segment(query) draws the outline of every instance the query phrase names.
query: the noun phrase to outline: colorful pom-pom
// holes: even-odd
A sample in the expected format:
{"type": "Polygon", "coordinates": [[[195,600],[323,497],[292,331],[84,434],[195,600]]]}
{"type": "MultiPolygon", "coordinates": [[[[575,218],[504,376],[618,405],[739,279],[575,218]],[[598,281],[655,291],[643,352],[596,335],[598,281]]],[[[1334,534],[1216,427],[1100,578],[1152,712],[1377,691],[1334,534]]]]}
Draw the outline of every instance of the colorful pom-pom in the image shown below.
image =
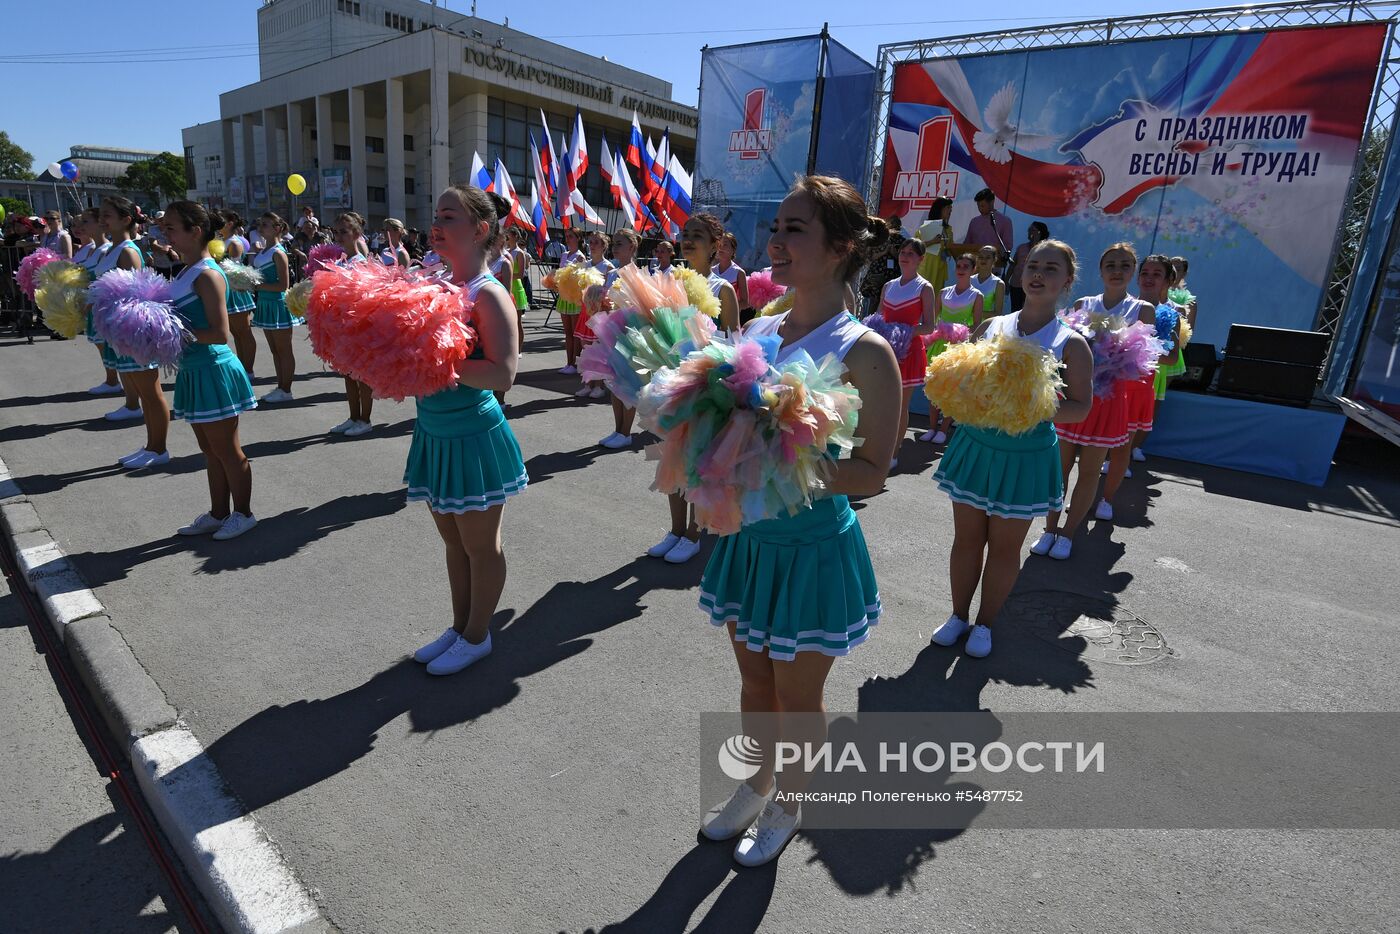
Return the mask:
{"type": "Polygon", "coordinates": [[[956,322],[940,321],[930,337],[930,341],[941,341],[950,344],[965,342],[970,337],[971,331],[966,325],[956,322]]]}
{"type": "Polygon", "coordinates": [[[643,425],[663,439],[648,451],[648,458],[658,462],[654,489],[680,493],[695,507],[697,524],[719,534],[731,534],[747,524],[798,512],[827,490],[836,459],[859,443],[855,437],[860,397],[842,378],[845,367],[832,355],[818,363],[799,351],[780,366],[770,364],[777,342],[739,338],[736,342],[715,341],[687,355],[677,366],[659,369],[639,396],[638,413],[643,425]]]}
{"type": "Polygon", "coordinates": [[[131,270],[115,269],[107,272],[93,283],[88,291],[92,306],[94,331],[119,354],[130,357],[141,365],[159,364],[164,367],[175,367],[182,358],[185,345],[193,339],[175,312],[171,301],[170,282],[149,267],[131,270]]]}
{"type": "Polygon", "coordinates": [[[1173,303],[1184,307],[1189,305],[1196,300],[1194,295],[1187,289],[1174,287],[1168,290],[1168,299],[1173,303]]]}
{"type": "Polygon", "coordinates": [[[713,292],[708,281],[693,270],[680,267],[673,267],[671,273],[684,290],[687,298],[687,303],[697,308],[703,313],[717,319],[720,315],[721,307],[719,299],[713,292]]]}
{"type": "Polygon", "coordinates": [[[21,261],[15,275],[21,290],[30,301],[34,301],[37,284],[37,274],[42,267],[54,261],[63,259],[58,253],[48,248],[41,247],[24,257],[21,261]]]}
{"type": "Polygon", "coordinates": [[[312,289],[314,277],[307,277],[292,286],[285,295],[285,302],[290,313],[293,318],[305,318],[312,289]]]}
{"type": "Polygon", "coordinates": [[[42,313],[45,326],[62,336],[71,340],[87,328],[88,305],[87,289],[91,281],[88,272],[80,265],[63,259],[55,259],[43,264],[36,272],[34,302],[42,313]]]}
{"type": "Polygon", "coordinates": [[[1178,334],[1178,346],[1185,348],[1190,343],[1193,334],[1193,330],[1189,322],[1187,314],[1183,313],[1179,315],[1178,334]]]}
{"type": "MultiPolygon", "coordinates": [[[[889,343],[897,359],[902,360],[908,355],[915,336],[913,328],[906,324],[887,321],[882,314],[878,313],[865,318],[862,323],[873,330],[889,343]]],[[[924,352],[920,346],[920,353],[924,352]]]]}
{"type": "Polygon", "coordinates": [[[945,414],[966,425],[999,430],[1016,436],[1053,417],[1058,407],[1058,393],[1062,386],[1058,360],[1035,343],[1024,339],[998,335],[989,339],[952,345],[933,359],[928,367],[925,392],[931,402],[945,414]]]}
{"type": "Polygon", "coordinates": [[[308,260],[304,267],[303,273],[307,276],[320,270],[336,264],[346,256],[345,250],[337,244],[326,243],[313,246],[307,254],[308,260]]]}
{"type": "Polygon", "coordinates": [[[356,263],[345,266],[330,266],[312,276],[311,293],[305,311],[313,351],[333,369],[369,385],[376,396],[401,400],[409,396],[426,396],[457,386],[459,369],[476,345],[476,334],[468,323],[470,308],[464,293],[442,280],[397,266],[389,267],[375,263],[356,263]]]}
{"type": "Polygon", "coordinates": [[[224,259],[218,263],[227,278],[230,290],[246,292],[254,292],[262,281],[262,276],[255,268],[232,259],[224,259]]]}
{"type": "Polygon", "coordinates": [[[223,260],[227,252],[225,243],[222,239],[216,238],[209,242],[208,249],[211,258],[218,262],[223,260]]]}
{"type": "Polygon", "coordinates": [[[791,309],[795,296],[795,292],[790,290],[783,295],[769,302],[760,309],[759,316],[763,317],[781,314],[791,309]]]}
{"type": "Polygon", "coordinates": [[[606,278],[597,270],[580,263],[565,265],[554,273],[554,287],[558,292],[561,299],[574,305],[581,306],[584,292],[590,285],[602,285],[606,278]]]}
{"type": "Polygon", "coordinates": [[[1061,313],[1061,320],[1086,338],[1094,355],[1093,393],[1098,398],[1109,398],[1120,382],[1139,380],[1156,372],[1163,349],[1153,327],[1139,322],[1129,324],[1123,316],[1092,314],[1082,308],[1061,313]]]}
{"type": "Polygon", "coordinates": [[[756,308],[761,308],[780,297],[786,293],[786,287],[777,284],[772,281],[772,270],[770,268],[748,274],[746,279],[750,306],[756,308]]]}

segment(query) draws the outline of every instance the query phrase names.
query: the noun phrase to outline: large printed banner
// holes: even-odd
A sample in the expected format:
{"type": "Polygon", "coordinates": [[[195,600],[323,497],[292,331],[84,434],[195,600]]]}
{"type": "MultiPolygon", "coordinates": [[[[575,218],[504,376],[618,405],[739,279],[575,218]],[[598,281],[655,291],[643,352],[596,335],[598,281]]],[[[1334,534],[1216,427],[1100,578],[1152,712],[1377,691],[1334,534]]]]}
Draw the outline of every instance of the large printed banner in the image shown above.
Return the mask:
{"type": "Polygon", "coordinates": [[[905,64],[895,72],[879,214],[901,216],[908,231],[922,224],[935,197],[954,199],[953,227],[960,241],[976,209],[971,196],[989,186],[1012,218],[1018,244],[1030,220],[1045,221],[1052,236],[1074,245],[1085,267],[1075,295],[1101,291],[1095,264],[1101,252],[1115,241],[1131,241],[1140,252],[1185,256],[1191,263],[1188,285],[1201,301],[1196,339],[1221,345],[1232,322],[1311,329],[1332,258],[1332,245],[1368,111],[1387,26],[1367,24],[1147,41],[975,56],[905,64]]]}
{"type": "Polygon", "coordinates": [[[817,171],[841,175],[860,187],[864,179],[875,78],[874,68],[834,41],[827,40],[826,79],[823,83],[817,147],[812,146],[823,38],[817,36],[705,49],[702,59],[694,201],[698,208],[715,213],[736,236],[740,246],[739,265],[751,269],[768,266],[764,249],[775,210],[797,176],[806,172],[813,153],[817,171]]]}

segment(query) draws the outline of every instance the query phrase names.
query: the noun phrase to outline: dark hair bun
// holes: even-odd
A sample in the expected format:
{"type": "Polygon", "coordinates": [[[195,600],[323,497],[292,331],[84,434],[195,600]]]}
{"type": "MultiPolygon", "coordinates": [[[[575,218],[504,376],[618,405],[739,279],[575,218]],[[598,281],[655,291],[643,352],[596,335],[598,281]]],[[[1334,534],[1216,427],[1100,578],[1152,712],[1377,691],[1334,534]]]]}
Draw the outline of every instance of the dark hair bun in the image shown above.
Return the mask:
{"type": "Polygon", "coordinates": [[[871,238],[870,242],[871,248],[878,248],[889,240],[891,232],[888,224],[884,219],[873,215],[867,217],[867,231],[871,238]]]}
{"type": "Polygon", "coordinates": [[[511,212],[511,204],[495,191],[486,193],[491,200],[497,215],[497,219],[505,219],[511,212]]]}

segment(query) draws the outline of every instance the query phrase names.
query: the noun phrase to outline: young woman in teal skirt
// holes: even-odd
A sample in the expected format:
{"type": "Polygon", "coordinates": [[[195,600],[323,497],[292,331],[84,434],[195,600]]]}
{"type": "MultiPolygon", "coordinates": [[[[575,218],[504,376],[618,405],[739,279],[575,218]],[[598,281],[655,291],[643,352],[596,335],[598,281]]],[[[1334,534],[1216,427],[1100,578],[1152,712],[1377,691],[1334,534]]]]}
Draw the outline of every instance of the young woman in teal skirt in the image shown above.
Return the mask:
{"type": "MultiPolygon", "coordinates": [[[[117,372],[128,394],[127,410],[131,409],[130,397],[134,394],[139,401],[138,408],[146,426],[146,444],[118,460],[120,465],[133,470],[162,465],[170,461],[167,445],[170,412],[161,384],[158,364],[142,365],[130,357],[118,354],[108,345],[104,344],[103,351],[107,365],[117,372]]],[[[96,279],[114,269],[135,270],[143,267],[142,255],[133,238],[139,212],[135,204],[124,197],[115,196],[104,199],[99,212],[99,220],[114,244],[98,261],[93,271],[96,279]]],[[[118,413],[111,413],[107,418],[113,418],[118,413]]]]}
{"type": "Polygon", "coordinates": [[[408,500],[426,502],[445,548],[454,624],[413,655],[433,675],[457,673],[490,653],[492,645],[489,625],[503,589],[507,570],[500,534],[504,501],[526,488],[528,477],[518,444],[493,393],[511,388],[519,359],[515,306],[509,293],[487,270],[487,256],[500,234],[500,220],[511,210],[504,199],[471,186],[453,185],[438,198],[431,238],[433,249],[450,260],[453,279],[471,305],[470,322],[478,337],[475,351],[459,369],[457,387],[417,399],[417,419],[404,477],[408,500]]]}
{"type": "MultiPolygon", "coordinates": [[[[941,459],[933,478],[953,501],[954,537],[950,558],[950,581],[954,612],[931,636],[935,645],[950,646],[967,633],[966,653],[976,658],[991,653],[991,629],[1020,572],[1022,547],[1034,519],[1063,509],[1063,485],[1058,438],[1049,420],[1018,436],[991,429],[961,424],[941,459]],[[974,626],[970,606],[980,580],[983,591],[974,626]]],[[[973,340],[998,335],[1028,339],[1060,360],[1065,387],[1053,422],[1076,423],[1088,416],[1092,403],[1093,358],[1088,342],[1060,321],[1056,313],[1076,274],[1076,256],[1068,245],[1056,240],[1043,240],[1028,254],[1022,282],[1027,298],[1021,311],[988,319],[975,330],[973,340]]]]}
{"type": "Polygon", "coordinates": [[[285,296],[290,284],[290,266],[286,251],[279,242],[288,227],[276,213],[268,212],[260,216],[258,228],[265,245],[254,257],[252,263],[263,278],[256,292],[256,308],[252,316],[252,325],[263,330],[268,345],[273,357],[277,387],[262,398],[262,402],[277,403],[293,401],[291,388],[295,373],[295,363],[291,341],[293,327],[295,323],[285,302],[285,296]]]}
{"type": "Polygon", "coordinates": [[[187,266],[171,283],[175,310],[196,340],[185,347],[175,385],[173,417],[189,421],[205,458],[211,508],[177,532],[185,536],[211,534],[215,540],[228,540],[245,533],[257,524],[251,508],[252,468],[239,444],[239,414],[256,406],[252,385],[238,357],[230,349],[227,303],[228,285],[225,275],[209,255],[208,245],[218,229],[220,218],[193,201],[175,201],[168,206],[162,219],[165,236],[187,266]]]}
{"type": "MultiPolygon", "coordinates": [[[[230,332],[234,351],[243,365],[250,381],[254,378],[253,370],[256,354],[256,340],[252,331],[251,316],[256,308],[256,298],[252,292],[231,289],[227,300],[230,332]]],[[[218,235],[225,243],[225,258],[243,264],[246,251],[246,241],[239,233],[243,224],[242,218],[235,212],[225,211],[220,213],[223,225],[218,235]]]]}
{"type": "Polygon", "coordinates": [[[810,176],[799,179],[779,208],[768,245],[774,282],[797,290],[791,311],[751,321],[747,333],[780,336],[780,359],[802,350],[818,360],[832,353],[845,362],[848,381],[859,391],[862,402],[857,433],[863,441],[833,472],[829,494],[795,515],[760,521],[719,539],[702,578],[700,604],[713,624],[727,629],[741,676],[740,701],[745,733],[758,740],[764,756],[758,772],[703,818],[700,832],[710,839],[723,840],[743,835],[733,855],[741,865],[758,865],[776,857],[801,825],[801,807],[790,797],[804,791],[810,776],[787,768],[776,778],[773,754],[777,742],[821,744],[826,736],[824,685],[834,660],[863,642],[882,612],[878,589],[860,525],[846,496],[877,494],[884,486],[896,433],[901,392],[899,366],[888,343],[843,310],[847,279],[889,235],[883,220],[868,216],[862,198],[846,181],[830,177],[810,176]]]}

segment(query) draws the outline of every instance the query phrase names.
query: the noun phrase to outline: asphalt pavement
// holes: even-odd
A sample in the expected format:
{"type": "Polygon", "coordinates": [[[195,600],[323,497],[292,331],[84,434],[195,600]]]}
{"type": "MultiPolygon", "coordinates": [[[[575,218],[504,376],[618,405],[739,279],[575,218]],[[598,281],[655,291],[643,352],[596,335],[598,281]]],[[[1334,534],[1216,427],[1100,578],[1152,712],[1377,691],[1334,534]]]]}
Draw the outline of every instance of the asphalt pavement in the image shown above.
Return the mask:
{"type": "MultiPolygon", "coordinates": [[[[244,415],[240,433],[253,465],[256,530],[227,544],[173,534],[207,506],[202,458],[187,425],[171,426],[172,463],[155,472],[125,473],[115,461],[142,443],[140,422],[114,425],[100,418],[115,403],[85,393],[100,376],[95,352],[83,342],[0,343],[0,455],[137,656],[342,931],[1234,931],[1391,931],[1400,908],[1393,880],[1396,831],[932,831],[803,833],[774,865],[737,872],[727,846],[698,840],[698,714],[737,709],[738,682],[729,645],[696,609],[696,587],[710,544],[689,566],[671,567],[642,553],[666,532],[667,512],[640,449],[611,453],[595,445],[612,428],[608,403],[575,401],[576,378],[558,375],[562,338],[534,311],[508,415],[526,457],[531,487],[507,505],[503,536],[510,567],[491,658],[455,677],[433,680],[406,656],[450,620],[441,547],[425,507],[406,504],[400,478],[413,427],[413,403],[376,402],[373,434],[349,440],[326,433],[346,416],[340,379],[324,372],[299,333],[296,401],[244,415]]],[[[868,643],[834,665],[826,697],[831,711],[1392,711],[1400,709],[1394,571],[1400,512],[1400,461],[1386,444],[1347,441],[1323,489],[1158,458],[1134,467],[1112,524],[1094,523],[1068,563],[1030,558],[1009,611],[1024,614],[1046,590],[1110,604],[1151,625],[1168,646],[1152,664],[1110,664],[1085,643],[1012,623],[999,629],[994,655],[980,662],[927,641],[950,610],[946,569],[952,510],[929,478],[938,449],[908,440],[885,493],[857,504],[887,612],[868,643]]],[[[82,842],[77,860],[49,860],[52,875],[81,881],[114,845],[82,842]]],[[[100,840],[100,800],[62,819],[100,840]]],[[[1124,789],[1123,809],[1151,807],[1151,789],[1124,789]]],[[[23,849],[50,853],[60,839],[32,830],[23,849]]]]}

